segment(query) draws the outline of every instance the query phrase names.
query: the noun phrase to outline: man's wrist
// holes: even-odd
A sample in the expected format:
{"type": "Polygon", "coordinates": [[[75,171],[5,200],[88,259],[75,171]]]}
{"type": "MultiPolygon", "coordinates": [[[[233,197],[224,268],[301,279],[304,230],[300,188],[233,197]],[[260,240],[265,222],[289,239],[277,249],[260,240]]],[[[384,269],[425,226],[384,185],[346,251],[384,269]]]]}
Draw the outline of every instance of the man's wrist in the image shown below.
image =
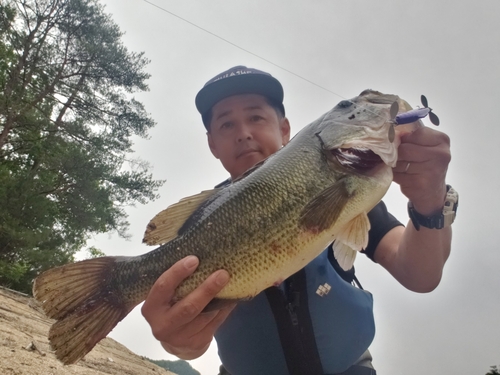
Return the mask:
{"type": "Polygon", "coordinates": [[[423,214],[419,212],[411,201],[408,202],[408,214],[416,230],[419,230],[421,226],[431,229],[441,229],[451,225],[455,219],[458,206],[458,194],[450,185],[446,185],[446,194],[444,202],[439,211],[428,215],[423,214]]]}
{"type": "Polygon", "coordinates": [[[416,211],[425,216],[431,216],[437,214],[441,212],[446,198],[447,190],[447,186],[444,182],[443,185],[437,189],[433,194],[429,196],[421,197],[417,200],[410,199],[413,205],[413,207],[416,211]]]}

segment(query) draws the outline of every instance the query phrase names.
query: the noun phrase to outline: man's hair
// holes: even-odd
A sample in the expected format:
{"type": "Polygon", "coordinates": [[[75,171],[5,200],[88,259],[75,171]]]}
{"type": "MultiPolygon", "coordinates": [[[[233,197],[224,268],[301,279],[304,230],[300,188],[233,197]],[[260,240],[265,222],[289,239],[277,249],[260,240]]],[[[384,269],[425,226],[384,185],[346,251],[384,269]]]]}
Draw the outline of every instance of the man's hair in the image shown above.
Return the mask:
{"type": "MultiPolygon", "coordinates": [[[[273,108],[277,115],[279,120],[284,119],[285,115],[283,111],[283,105],[265,96],[263,96],[264,99],[267,104],[273,108]]],[[[202,115],[202,120],[208,132],[210,133],[211,129],[211,123],[213,115],[213,107],[206,112],[202,115]]]]}

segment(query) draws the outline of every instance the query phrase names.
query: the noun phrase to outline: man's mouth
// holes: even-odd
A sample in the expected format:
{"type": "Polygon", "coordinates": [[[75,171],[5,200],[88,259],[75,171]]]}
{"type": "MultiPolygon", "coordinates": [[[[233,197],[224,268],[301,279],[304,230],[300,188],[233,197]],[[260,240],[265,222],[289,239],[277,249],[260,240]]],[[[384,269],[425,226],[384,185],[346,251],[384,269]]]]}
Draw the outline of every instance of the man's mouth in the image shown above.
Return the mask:
{"type": "Polygon", "coordinates": [[[246,149],[242,151],[237,154],[237,158],[238,158],[254,153],[258,152],[258,150],[254,149],[246,149]]]}

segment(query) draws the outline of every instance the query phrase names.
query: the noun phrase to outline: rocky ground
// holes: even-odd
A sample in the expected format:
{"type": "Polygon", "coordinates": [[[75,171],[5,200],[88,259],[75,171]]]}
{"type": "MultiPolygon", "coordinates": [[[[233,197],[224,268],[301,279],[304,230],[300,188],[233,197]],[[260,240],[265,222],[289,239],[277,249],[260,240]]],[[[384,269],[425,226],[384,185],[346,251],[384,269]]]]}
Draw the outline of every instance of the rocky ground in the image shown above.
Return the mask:
{"type": "Polygon", "coordinates": [[[49,345],[47,337],[52,320],[46,318],[35,300],[25,295],[0,287],[0,365],[1,375],[59,375],[68,374],[91,375],[111,374],[130,375],[173,375],[173,373],[163,369],[130,351],[124,346],[109,338],[103,340],[82,360],[75,365],[65,366],[57,360],[49,345]]]}

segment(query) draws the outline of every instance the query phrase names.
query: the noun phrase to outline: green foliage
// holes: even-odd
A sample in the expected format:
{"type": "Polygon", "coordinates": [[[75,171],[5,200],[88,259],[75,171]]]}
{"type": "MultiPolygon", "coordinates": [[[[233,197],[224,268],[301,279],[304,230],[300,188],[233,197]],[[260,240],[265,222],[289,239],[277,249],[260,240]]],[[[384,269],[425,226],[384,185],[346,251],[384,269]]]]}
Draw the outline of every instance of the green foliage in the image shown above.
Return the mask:
{"type": "Polygon", "coordinates": [[[146,137],[148,131],[154,124],[141,103],[133,98],[133,92],[148,90],[145,82],[150,76],[143,71],[148,62],[141,53],[130,53],[120,40],[122,34],[96,0],[7,0],[0,3],[0,203],[0,284],[30,293],[32,279],[43,270],[72,261],[75,253],[84,247],[90,235],[114,230],[125,237],[128,224],[124,208],[135,203],[146,203],[157,198],[156,191],[163,181],[155,181],[144,162],[130,159],[133,136],[146,137]]]}
{"type": "Polygon", "coordinates": [[[94,258],[103,257],[107,255],[99,249],[93,246],[92,246],[86,250],[89,255],[89,258],[94,258]]]}
{"type": "Polygon", "coordinates": [[[20,263],[10,263],[0,260],[0,274],[6,279],[11,281],[11,283],[18,283],[22,278],[28,271],[28,265],[20,263]]]}
{"type": "Polygon", "coordinates": [[[499,369],[496,365],[494,366],[490,366],[490,371],[484,375],[500,375],[500,373],[499,369]]]}
{"type": "Polygon", "coordinates": [[[178,375],[201,375],[197,370],[193,369],[189,363],[183,360],[172,361],[166,360],[154,360],[146,358],[151,362],[169,371],[173,372],[178,375]]]}

